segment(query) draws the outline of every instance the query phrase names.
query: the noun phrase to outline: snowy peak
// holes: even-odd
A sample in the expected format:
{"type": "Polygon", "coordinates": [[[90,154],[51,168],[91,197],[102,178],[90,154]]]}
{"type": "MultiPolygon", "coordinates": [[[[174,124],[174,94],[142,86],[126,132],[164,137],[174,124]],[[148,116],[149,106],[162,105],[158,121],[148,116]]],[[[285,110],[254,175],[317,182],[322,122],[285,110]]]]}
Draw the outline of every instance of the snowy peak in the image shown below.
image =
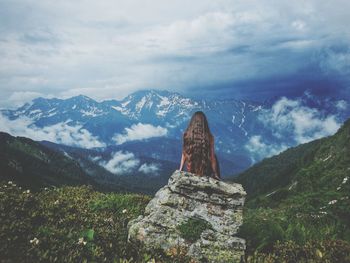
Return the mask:
{"type": "Polygon", "coordinates": [[[184,112],[198,107],[199,103],[195,101],[185,97],[177,93],[173,93],[168,91],[162,90],[143,90],[131,94],[118,103],[120,104],[113,106],[114,109],[119,111],[123,114],[128,116],[133,119],[146,118],[146,119],[150,118],[163,119],[167,117],[174,117],[187,116],[184,112]]]}
{"type": "Polygon", "coordinates": [[[53,98],[49,99],[40,97],[35,99],[30,103],[28,103],[14,111],[6,111],[10,116],[14,118],[19,117],[27,117],[31,119],[36,121],[43,118],[50,119],[48,118],[53,118],[58,119],[55,115],[59,115],[59,119],[63,118],[67,118],[67,116],[78,116],[82,118],[87,117],[94,117],[102,115],[107,113],[99,103],[92,99],[88,97],[83,95],[73,97],[66,99],[61,99],[53,98]]]}
{"type": "MultiPolygon", "coordinates": [[[[36,138],[44,139],[55,142],[61,142],[64,138],[64,144],[71,145],[81,145],[86,148],[97,145],[132,147],[131,153],[150,147],[141,148],[152,139],[159,140],[159,149],[154,151],[154,158],[163,159],[171,153],[175,154],[180,146],[181,137],[193,112],[200,110],[205,112],[209,122],[211,131],[215,136],[215,147],[221,157],[229,160],[238,161],[234,165],[227,163],[226,169],[230,168],[238,170],[245,168],[255,161],[301,142],[309,140],[313,136],[322,136],[329,135],[336,130],[339,122],[349,113],[349,105],[347,101],[324,100],[307,93],[304,97],[294,98],[281,98],[274,103],[268,104],[232,99],[216,100],[193,99],[174,92],[158,90],[143,90],[131,94],[121,100],[110,100],[98,102],[86,96],[81,95],[66,99],[52,99],[38,98],[15,110],[1,110],[2,116],[9,118],[5,122],[5,129],[14,134],[18,127],[22,127],[19,131],[22,136],[28,130],[30,134],[39,134],[36,138]],[[177,143],[166,144],[168,140],[177,143]],[[23,122],[27,126],[23,130],[23,122]]],[[[171,155],[167,160],[172,161],[179,157],[171,155]]]]}

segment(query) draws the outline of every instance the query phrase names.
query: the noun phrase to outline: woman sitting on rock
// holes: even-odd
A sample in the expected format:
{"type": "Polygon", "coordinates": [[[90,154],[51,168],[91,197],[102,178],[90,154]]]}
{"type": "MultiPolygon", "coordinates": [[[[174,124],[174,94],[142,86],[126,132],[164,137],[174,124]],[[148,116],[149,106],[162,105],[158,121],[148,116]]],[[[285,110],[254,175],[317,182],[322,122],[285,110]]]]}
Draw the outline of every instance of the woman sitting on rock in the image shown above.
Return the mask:
{"type": "Polygon", "coordinates": [[[200,111],[196,111],[192,117],[189,125],[183,135],[183,143],[182,156],[179,170],[181,171],[185,163],[187,163],[186,167],[188,172],[193,173],[200,176],[205,176],[212,177],[216,179],[220,180],[220,171],[218,161],[214,149],[214,138],[210,131],[207,119],[204,113],[200,111]]]}

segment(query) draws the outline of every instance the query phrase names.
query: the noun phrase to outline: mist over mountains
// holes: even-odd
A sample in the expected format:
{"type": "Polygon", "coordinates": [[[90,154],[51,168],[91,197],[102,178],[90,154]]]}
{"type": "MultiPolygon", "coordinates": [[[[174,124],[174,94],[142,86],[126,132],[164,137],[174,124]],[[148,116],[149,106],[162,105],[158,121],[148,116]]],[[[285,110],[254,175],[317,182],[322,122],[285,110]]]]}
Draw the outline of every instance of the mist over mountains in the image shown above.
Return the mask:
{"type": "Polygon", "coordinates": [[[350,113],[349,101],[344,100],[318,97],[307,91],[303,96],[295,98],[282,97],[263,102],[257,102],[229,99],[223,100],[190,98],[174,92],[154,90],[143,90],[131,94],[120,101],[110,100],[99,102],[82,95],[66,99],[53,99],[38,98],[14,110],[1,110],[0,119],[1,130],[15,135],[28,137],[38,141],[47,141],[62,145],[73,146],[76,154],[84,151],[78,149],[91,149],[84,152],[84,156],[114,174],[123,175],[136,173],[145,174],[161,174],[166,171],[162,167],[177,166],[180,158],[182,143],[181,138],[191,116],[195,111],[202,110],[207,115],[210,127],[215,139],[215,147],[219,157],[223,175],[234,175],[262,159],[278,153],[290,147],[335,133],[350,113]]]}

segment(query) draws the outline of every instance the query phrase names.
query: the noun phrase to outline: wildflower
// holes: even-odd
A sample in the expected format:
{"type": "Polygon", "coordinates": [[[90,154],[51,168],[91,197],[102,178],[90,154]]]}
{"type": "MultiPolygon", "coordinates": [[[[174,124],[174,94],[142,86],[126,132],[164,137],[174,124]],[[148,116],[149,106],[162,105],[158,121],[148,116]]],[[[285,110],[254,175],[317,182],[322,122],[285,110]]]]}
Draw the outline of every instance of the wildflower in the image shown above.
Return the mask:
{"type": "Polygon", "coordinates": [[[46,187],[43,189],[46,191],[49,189],[46,187]]]}
{"type": "Polygon", "coordinates": [[[60,204],[59,203],[59,200],[57,200],[53,203],[56,205],[60,204]]]}
{"type": "Polygon", "coordinates": [[[331,200],[331,202],[330,200],[328,204],[331,205],[335,204],[337,201],[338,200],[331,200]]]}
{"type": "Polygon", "coordinates": [[[127,213],[127,209],[125,209],[123,210],[122,211],[123,214],[127,213]]]}
{"type": "Polygon", "coordinates": [[[337,186],[337,190],[340,190],[341,189],[340,185],[338,188],[337,186]]]}
{"type": "Polygon", "coordinates": [[[344,184],[348,181],[348,177],[345,177],[342,182],[342,184],[344,184]]]}
{"type": "Polygon", "coordinates": [[[12,181],[8,181],[8,184],[11,185],[14,183],[12,181]]]}
{"type": "Polygon", "coordinates": [[[83,237],[82,237],[78,239],[78,244],[80,245],[84,245],[84,247],[87,243],[86,240],[85,242],[83,237]]]}
{"type": "Polygon", "coordinates": [[[39,243],[39,239],[37,239],[36,237],[31,240],[30,241],[31,244],[38,245],[39,243]]]}
{"type": "Polygon", "coordinates": [[[113,223],[113,218],[108,218],[104,219],[104,221],[109,223],[113,223]]]}

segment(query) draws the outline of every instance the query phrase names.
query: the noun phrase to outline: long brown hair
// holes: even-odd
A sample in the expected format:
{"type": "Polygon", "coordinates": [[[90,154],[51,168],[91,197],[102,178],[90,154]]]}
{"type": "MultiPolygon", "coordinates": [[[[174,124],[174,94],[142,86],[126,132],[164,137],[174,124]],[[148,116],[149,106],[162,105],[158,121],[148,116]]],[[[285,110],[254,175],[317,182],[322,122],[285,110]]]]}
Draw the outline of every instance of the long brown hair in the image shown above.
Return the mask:
{"type": "Polygon", "coordinates": [[[187,170],[192,173],[202,176],[210,176],[211,171],[210,154],[210,150],[211,140],[213,140],[213,137],[210,131],[207,119],[205,115],[202,111],[197,111],[193,115],[187,128],[183,136],[183,153],[187,161],[187,170]]]}

